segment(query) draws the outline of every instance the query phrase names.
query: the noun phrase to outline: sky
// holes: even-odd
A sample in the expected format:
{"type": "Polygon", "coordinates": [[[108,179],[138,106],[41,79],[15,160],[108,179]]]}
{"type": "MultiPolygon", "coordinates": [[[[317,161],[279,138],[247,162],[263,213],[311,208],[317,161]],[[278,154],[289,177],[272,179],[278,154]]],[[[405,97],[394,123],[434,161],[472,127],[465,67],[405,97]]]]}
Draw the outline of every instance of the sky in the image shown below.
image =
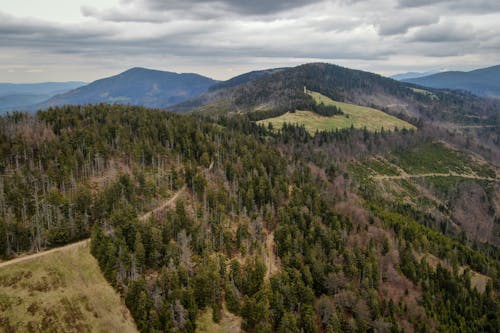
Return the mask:
{"type": "Polygon", "coordinates": [[[500,0],[286,0],[79,0],[0,0],[0,82],[89,81],[119,73],[131,67],[144,67],[177,72],[194,72],[221,80],[252,70],[297,65],[309,62],[326,62],[387,75],[411,71],[466,70],[500,64],[500,0]]]}

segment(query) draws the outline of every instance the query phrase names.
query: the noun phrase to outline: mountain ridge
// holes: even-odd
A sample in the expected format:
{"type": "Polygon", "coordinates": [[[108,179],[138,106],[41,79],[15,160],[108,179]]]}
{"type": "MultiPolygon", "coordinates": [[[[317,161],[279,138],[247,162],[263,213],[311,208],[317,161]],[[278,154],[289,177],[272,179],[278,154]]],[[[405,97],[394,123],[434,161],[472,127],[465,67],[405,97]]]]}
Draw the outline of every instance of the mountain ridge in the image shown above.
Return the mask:
{"type": "Polygon", "coordinates": [[[33,105],[44,101],[57,94],[64,93],[68,91],[82,86],[86,84],[85,82],[75,81],[70,81],[66,82],[51,82],[29,83],[0,83],[0,112],[4,112],[16,110],[24,110],[28,109],[33,105]]]}
{"type": "Polygon", "coordinates": [[[402,80],[402,81],[427,87],[439,89],[443,89],[462,90],[470,92],[478,96],[485,97],[493,97],[500,98],[500,65],[497,65],[465,72],[463,71],[450,71],[438,73],[431,75],[418,78],[406,79],[402,80]]]}
{"type": "Polygon", "coordinates": [[[139,105],[147,107],[162,108],[179,103],[203,92],[218,81],[212,79],[195,73],[179,73],[149,69],[140,67],[134,67],[116,75],[94,81],[87,85],[53,97],[35,107],[41,109],[58,105],[81,104],[115,103],[126,104],[139,105]]]}

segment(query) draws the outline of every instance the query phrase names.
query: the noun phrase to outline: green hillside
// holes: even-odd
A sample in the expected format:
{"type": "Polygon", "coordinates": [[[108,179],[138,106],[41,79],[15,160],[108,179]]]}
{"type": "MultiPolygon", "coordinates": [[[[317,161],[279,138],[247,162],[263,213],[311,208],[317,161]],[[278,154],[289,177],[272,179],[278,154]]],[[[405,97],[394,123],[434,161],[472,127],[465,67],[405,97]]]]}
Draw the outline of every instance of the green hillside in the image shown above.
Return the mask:
{"type": "Polygon", "coordinates": [[[317,104],[332,105],[341,109],[344,115],[324,116],[320,115],[311,111],[302,111],[288,112],[279,116],[258,121],[258,123],[263,125],[272,124],[274,128],[280,129],[284,123],[302,125],[311,133],[318,131],[330,131],[354,127],[360,129],[365,128],[370,131],[390,130],[399,129],[416,129],[413,125],[376,109],[335,101],[317,92],[308,92],[312,96],[317,104]]]}

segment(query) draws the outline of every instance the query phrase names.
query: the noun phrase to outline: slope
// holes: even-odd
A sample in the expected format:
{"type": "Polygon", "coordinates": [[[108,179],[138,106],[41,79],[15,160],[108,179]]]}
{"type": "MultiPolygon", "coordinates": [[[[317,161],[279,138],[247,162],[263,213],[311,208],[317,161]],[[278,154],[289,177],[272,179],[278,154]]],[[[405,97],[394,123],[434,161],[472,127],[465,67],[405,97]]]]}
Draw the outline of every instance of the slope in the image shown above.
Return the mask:
{"type": "Polygon", "coordinates": [[[444,72],[418,78],[404,79],[403,81],[428,87],[434,88],[463,90],[468,91],[479,96],[500,97],[500,65],[479,69],[467,72],[454,71],[444,72]]]}
{"type": "MultiPolygon", "coordinates": [[[[396,157],[400,168],[413,173],[408,165],[421,168],[418,172],[443,172],[445,167],[431,161],[442,159],[452,170],[468,172],[457,157],[441,149],[413,151],[429,134],[425,127],[418,131],[369,132],[355,129],[335,132],[323,132],[314,137],[296,129],[274,133],[252,123],[243,117],[224,117],[217,120],[117,105],[86,105],[51,109],[33,116],[1,117],[0,122],[2,165],[0,235],[0,253],[9,254],[87,236],[92,225],[91,253],[97,258],[104,276],[122,295],[140,331],[174,331],[193,332],[204,323],[207,329],[232,329],[240,323],[244,331],[322,332],[327,331],[412,331],[495,331],[498,309],[498,250],[464,240],[452,239],[453,235],[432,228],[433,220],[422,211],[415,212],[396,201],[385,201],[364,182],[358,183],[345,165],[375,154],[396,157]],[[471,287],[467,269],[460,271],[426,264],[424,257],[429,254],[450,263],[449,267],[467,267],[485,276],[484,293],[479,293],[471,287]],[[90,178],[108,175],[107,167],[124,163],[124,171],[95,195],[86,184],[90,178]],[[179,189],[184,194],[176,201],[142,220],[139,216],[164,202],[161,198],[174,197],[179,189]]],[[[490,171],[470,167],[477,175],[487,175],[490,171]]],[[[389,174],[397,174],[398,169],[392,165],[389,174]]],[[[470,149],[475,150],[476,144],[471,140],[470,149]]]]}
{"type": "Polygon", "coordinates": [[[274,128],[280,129],[285,123],[303,125],[312,134],[317,131],[329,131],[350,128],[350,127],[361,129],[365,128],[370,131],[374,131],[401,129],[415,129],[414,126],[393,116],[372,108],[334,101],[324,95],[314,92],[309,92],[317,104],[322,104],[328,106],[334,105],[344,113],[340,115],[325,116],[309,111],[299,111],[289,112],[280,116],[261,120],[256,123],[263,124],[272,124],[274,128]]]}
{"type": "Polygon", "coordinates": [[[118,75],[98,80],[87,85],[68,92],[64,94],[58,95],[37,106],[39,108],[45,108],[58,105],[81,104],[115,103],[137,105],[157,108],[161,108],[182,102],[188,99],[196,96],[206,91],[209,87],[217,82],[209,78],[196,74],[182,74],[153,70],[142,68],[133,68],[118,75]]]}
{"type": "Polygon", "coordinates": [[[290,68],[286,68],[272,72],[258,78],[235,85],[231,84],[226,87],[211,91],[172,108],[173,111],[184,111],[191,110],[208,115],[247,114],[253,121],[281,115],[287,112],[297,110],[310,110],[314,105],[314,100],[304,92],[304,87],[322,94],[336,101],[374,108],[406,120],[419,119],[445,123],[453,122],[463,124],[490,124],[497,121],[497,113],[492,111],[491,102],[468,94],[434,91],[428,95],[417,91],[407,84],[375,74],[324,63],[312,63],[290,68]]]}
{"type": "Polygon", "coordinates": [[[444,143],[432,142],[417,143],[413,147],[381,156],[375,156],[350,166],[354,177],[363,189],[364,195],[373,197],[389,206],[407,214],[412,215],[423,223],[447,234],[471,240],[500,246],[500,229],[497,220],[500,215],[500,181],[498,168],[465,152],[459,151],[444,143]]]}
{"type": "Polygon", "coordinates": [[[11,331],[33,331],[68,332],[72,331],[85,332],[137,332],[133,319],[117,293],[107,282],[102,275],[96,261],[90,254],[88,241],[35,259],[16,263],[0,268],[0,330],[11,331]]]}

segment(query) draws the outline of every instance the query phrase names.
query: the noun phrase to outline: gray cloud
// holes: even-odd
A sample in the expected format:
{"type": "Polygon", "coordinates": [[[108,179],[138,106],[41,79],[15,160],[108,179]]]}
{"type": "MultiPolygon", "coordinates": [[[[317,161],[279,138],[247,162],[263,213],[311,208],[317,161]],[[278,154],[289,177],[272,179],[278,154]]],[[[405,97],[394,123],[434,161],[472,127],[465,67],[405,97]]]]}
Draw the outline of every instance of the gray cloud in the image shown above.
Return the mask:
{"type": "MultiPolygon", "coordinates": [[[[85,21],[64,24],[0,13],[0,76],[9,77],[9,70],[23,68],[15,73],[27,77],[29,70],[46,74],[63,67],[70,79],[89,80],[88,75],[97,78],[105,74],[135,66],[155,67],[161,69],[195,71],[221,78],[239,74],[237,71],[288,65],[321,60],[364,69],[383,71],[405,66],[404,71],[442,63],[441,67],[450,67],[449,61],[469,67],[481,67],[475,64],[500,62],[500,41],[497,36],[499,16],[478,11],[478,4],[470,5],[477,9],[465,15],[452,8],[452,1],[430,1],[380,0],[376,2],[363,0],[248,1],[210,0],[161,1],[157,0],[122,0],[118,6],[96,8],[82,6],[81,12],[85,21]],[[84,74],[75,67],[87,69],[84,74]],[[70,74],[84,75],[75,77],[70,74]]],[[[487,7],[494,2],[483,1],[487,7]]],[[[461,0],[457,0],[462,5],[466,4],[461,0]]]]}
{"type": "Polygon", "coordinates": [[[440,23],[421,28],[411,36],[410,40],[414,42],[445,43],[448,42],[462,42],[472,40],[472,41],[479,40],[481,37],[470,24],[459,25],[451,22],[446,23],[440,23]]]}
{"type": "Polygon", "coordinates": [[[500,12],[500,1],[496,0],[399,0],[398,2],[400,7],[436,7],[445,8],[454,12],[469,13],[477,13],[488,14],[492,12],[500,12]]]}
{"type": "MultiPolygon", "coordinates": [[[[188,9],[199,6],[210,6],[222,8],[228,11],[244,15],[253,14],[261,15],[266,14],[273,14],[275,13],[324,1],[325,0],[254,0],[250,1],[246,0],[166,0],[140,0],[148,7],[155,10],[169,11],[175,9],[188,9]]],[[[128,0],[127,4],[134,0],[128,0]]]]}
{"type": "Polygon", "coordinates": [[[384,16],[378,25],[378,30],[380,35],[386,36],[391,35],[403,34],[407,33],[410,28],[425,26],[438,22],[440,16],[424,11],[406,13],[403,15],[392,15],[388,17],[384,16]]]}

